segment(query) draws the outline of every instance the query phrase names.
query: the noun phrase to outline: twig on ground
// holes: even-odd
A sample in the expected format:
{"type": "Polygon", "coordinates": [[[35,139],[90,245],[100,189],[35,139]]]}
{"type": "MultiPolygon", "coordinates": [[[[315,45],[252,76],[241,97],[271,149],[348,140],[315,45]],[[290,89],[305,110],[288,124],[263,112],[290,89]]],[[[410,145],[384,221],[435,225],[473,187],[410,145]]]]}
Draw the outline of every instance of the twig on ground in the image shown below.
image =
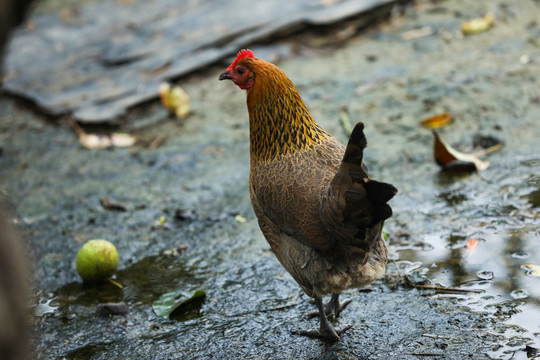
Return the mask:
{"type": "Polygon", "coordinates": [[[418,285],[410,283],[413,287],[417,288],[433,290],[449,292],[470,293],[483,293],[484,291],[485,290],[475,289],[468,289],[454,288],[437,286],[425,285],[418,285]]]}
{"type": "Polygon", "coordinates": [[[422,334],[422,336],[427,337],[434,338],[445,339],[449,339],[450,337],[448,336],[440,335],[425,333],[426,334],[422,334]]]}
{"type": "Polygon", "coordinates": [[[440,353],[436,353],[420,352],[416,352],[414,353],[410,353],[410,355],[421,356],[445,356],[444,354],[440,353]]]}
{"type": "Polygon", "coordinates": [[[294,302],[296,303],[291,303],[280,306],[264,309],[243,312],[232,314],[225,314],[225,316],[230,317],[234,317],[253,314],[259,313],[263,313],[273,311],[284,310],[290,307],[295,306],[299,304],[299,302],[294,302]]]}
{"type": "Polygon", "coordinates": [[[413,287],[422,289],[433,290],[441,291],[446,292],[470,293],[482,293],[486,291],[479,289],[464,289],[460,288],[444,287],[440,286],[428,285],[415,284],[410,281],[406,276],[403,276],[405,280],[406,283],[413,287]]]}

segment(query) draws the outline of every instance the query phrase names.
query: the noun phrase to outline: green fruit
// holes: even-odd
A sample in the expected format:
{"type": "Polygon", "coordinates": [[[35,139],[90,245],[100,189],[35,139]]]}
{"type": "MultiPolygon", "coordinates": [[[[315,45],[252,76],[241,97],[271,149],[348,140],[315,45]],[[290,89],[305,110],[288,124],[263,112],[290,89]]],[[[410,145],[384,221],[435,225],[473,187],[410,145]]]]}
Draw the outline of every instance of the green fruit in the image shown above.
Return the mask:
{"type": "Polygon", "coordinates": [[[76,263],[77,271],[84,281],[94,282],[106,279],[117,268],[119,260],[118,252],[113,244],[106,240],[97,239],[95,240],[91,240],[84,244],[77,254],[76,263]]]}

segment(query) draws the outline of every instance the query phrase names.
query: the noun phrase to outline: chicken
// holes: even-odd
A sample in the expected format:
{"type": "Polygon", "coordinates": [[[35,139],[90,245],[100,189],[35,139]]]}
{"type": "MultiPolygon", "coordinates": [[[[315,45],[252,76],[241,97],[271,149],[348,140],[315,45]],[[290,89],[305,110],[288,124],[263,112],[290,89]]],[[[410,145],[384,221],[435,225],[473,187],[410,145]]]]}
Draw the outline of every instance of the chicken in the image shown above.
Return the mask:
{"type": "Polygon", "coordinates": [[[392,210],[387,203],[398,191],[393,185],[371,180],[362,161],[366,142],[362,123],[356,124],[346,148],[315,122],[292,82],[277,66],[255,57],[251,50],[241,50],[232,64],[219,76],[219,80],[231,80],[241,89],[246,90],[250,130],[250,197],[261,230],[278,260],[297,282],[306,294],[314,299],[320,318],[320,329],[295,331],[297,334],[339,341],[339,335],[351,326],[335,330],[329,323],[326,315],[338,316],[345,304],[339,304],[339,294],[345,289],[362,287],[384,274],[388,251],[382,232],[384,221],[392,215],[392,210]],[[331,301],[323,306],[322,297],[332,293],[331,301]]]}

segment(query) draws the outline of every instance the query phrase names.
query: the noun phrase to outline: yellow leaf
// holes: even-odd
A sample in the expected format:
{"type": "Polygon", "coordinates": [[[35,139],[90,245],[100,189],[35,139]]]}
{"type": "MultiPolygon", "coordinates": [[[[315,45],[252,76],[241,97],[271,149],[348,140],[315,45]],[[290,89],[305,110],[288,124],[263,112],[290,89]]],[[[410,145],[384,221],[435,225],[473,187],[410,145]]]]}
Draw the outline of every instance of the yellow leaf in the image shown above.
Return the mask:
{"type": "Polygon", "coordinates": [[[235,216],[235,220],[240,223],[244,223],[247,222],[247,219],[241,215],[239,214],[235,216]]]}
{"type": "Polygon", "coordinates": [[[182,118],[186,116],[190,113],[190,100],[188,95],[183,89],[178,86],[172,86],[168,83],[162,83],[159,88],[159,93],[161,101],[165,108],[167,108],[170,112],[175,114],[178,118],[182,118]]]}
{"type": "Polygon", "coordinates": [[[525,265],[521,265],[522,269],[526,270],[528,275],[538,277],[540,277],[540,265],[526,264],[525,265]]]}
{"type": "Polygon", "coordinates": [[[164,216],[161,216],[159,219],[154,222],[154,225],[157,226],[163,226],[167,220],[166,219],[164,216]]]}
{"type": "Polygon", "coordinates": [[[448,125],[453,122],[453,117],[451,114],[447,113],[442,113],[423,120],[420,124],[424,127],[430,129],[435,129],[444,127],[448,125]]]}
{"type": "Polygon", "coordinates": [[[494,20],[494,16],[492,13],[488,13],[482,18],[478,18],[466,21],[461,24],[461,30],[464,35],[471,35],[476,34],[487,31],[493,24],[494,20]]]}
{"type": "Polygon", "coordinates": [[[171,85],[170,84],[165,82],[165,83],[160,84],[159,90],[159,94],[162,104],[165,108],[170,109],[169,97],[168,94],[169,94],[171,89],[171,85]]]}

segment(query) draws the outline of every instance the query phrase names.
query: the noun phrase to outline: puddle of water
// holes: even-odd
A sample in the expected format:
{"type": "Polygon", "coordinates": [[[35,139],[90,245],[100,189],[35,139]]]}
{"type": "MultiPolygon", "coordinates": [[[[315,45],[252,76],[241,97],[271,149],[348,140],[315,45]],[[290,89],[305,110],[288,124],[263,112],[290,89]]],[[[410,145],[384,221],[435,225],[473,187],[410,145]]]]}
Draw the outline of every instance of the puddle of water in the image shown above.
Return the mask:
{"type": "Polygon", "coordinates": [[[400,250],[400,258],[414,259],[418,262],[408,262],[398,261],[400,273],[406,274],[408,269],[416,269],[433,282],[443,286],[483,290],[483,293],[476,293],[449,295],[434,295],[438,297],[451,297],[459,299],[465,305],[478,312],[485,312],[490,316],[501,317],[512,331],[506,330],[502,333],[505,337],[504,346],[489,355],[494,358],[502,358],[525,347],[515,341],[515,329],[519,329],[519,336],[529,340],[525,343],[540,350],[540,278],[529,275],[521,265],[540,260],[540,246],[538,242],[538,227],[534,224],[529,224],[520,229],[499,233],[489,233],[484,231],[474,230],[474,237],[483,238],[474,247],[456,246],[473,236],[449,236],[441,233],[429,235],[423,240],[434,249],[430,251],[419,251],[414,249],[400,250]]]}
{"type": "Polygon", "coordinates": [[[515,178],[490,179],[484,189],[477,188],[477,180],[471,177],[454,177],[450,179],[440,174],[435,180],[435,187],[439,189],[438,201],[417,204],[425,216],[430,217],[432,222],[424,227],[436,231],[418,236],[398,233],[390,242],[394,263],[390,262],[389,271],[412,275],[411,282],[430,281],[432,285],[466,289],[482,290],[478,292],[453,294],[435,293],[434,298],[453,298],[473,310],[485,314],[485,324],[489,329],[489,319],[501,319],[506,326],[489,331],[499,338],[500,346],[487,353],[489,357],[496,359],[527,359],[526,345],[540,350],[540,277],[534,275],[522,266],[526,264],[540,265],[540,221],[538,215],[538,177],[524,173],[530,166],[529,162],[518,170],[524,172],[515,178]]]}
{"type": "MultiPolygon", "coordinates": [[[[96,317],[97,304],[106,303],[128,302],[134,306],[142,304],[147,305],[152,304],[161,294],[176,288],[186,288],[195,287],[200,282],[194,276],[194,271],[187,270],[183,264],[184,260],[177,256],[164,256],[160,255],[147,257],[116,273],[115,281],[121,284],[123,289],[108,282],[96,284],[88,284],[80,282],[69,283],[48,295],[38,294],[34,311],[37,316],[43,316],[47,314],[53,314],[53,316],[59,316],[66,320],[71,320],[77,318],[96,317]]],[[[196,302],[180,313],[175,313],[174,320],[187,320],[199,316],[200,302],[196,302]]]]}
{"type": "Polygon", "coordinates": [[[54,306],[51,304],[55,299],[56,298],[51,298],[49,299],[40,297],[37,304],[34,307],[34,314],[39,317],[44,315],[47,314],[53,314],[57,312],[58,306],[54,306]]]}

